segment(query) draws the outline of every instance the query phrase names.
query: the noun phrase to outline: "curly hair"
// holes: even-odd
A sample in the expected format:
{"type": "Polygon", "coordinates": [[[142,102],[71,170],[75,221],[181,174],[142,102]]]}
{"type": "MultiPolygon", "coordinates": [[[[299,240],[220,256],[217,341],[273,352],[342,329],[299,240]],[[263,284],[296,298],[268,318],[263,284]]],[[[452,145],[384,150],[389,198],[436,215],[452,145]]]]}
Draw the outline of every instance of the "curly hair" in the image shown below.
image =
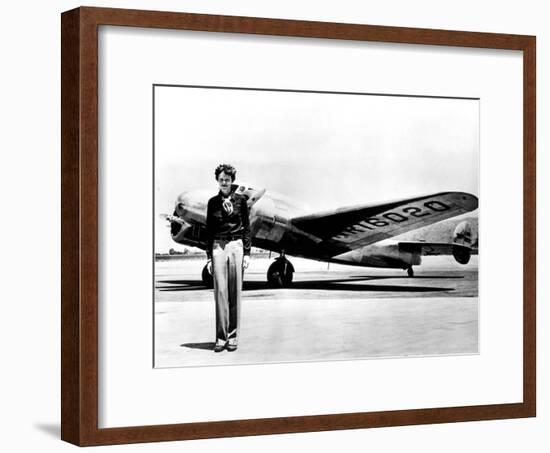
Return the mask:
{"type": "Polygon", "coordinates": [[[231,177],[233,183],[234,180],[235,182],[236,174],[236,170],[232,165],[228,164],[221,164],[216,167],[215,172],[215,178],[217,181],[219,176],[222,172],[231,177]]]}

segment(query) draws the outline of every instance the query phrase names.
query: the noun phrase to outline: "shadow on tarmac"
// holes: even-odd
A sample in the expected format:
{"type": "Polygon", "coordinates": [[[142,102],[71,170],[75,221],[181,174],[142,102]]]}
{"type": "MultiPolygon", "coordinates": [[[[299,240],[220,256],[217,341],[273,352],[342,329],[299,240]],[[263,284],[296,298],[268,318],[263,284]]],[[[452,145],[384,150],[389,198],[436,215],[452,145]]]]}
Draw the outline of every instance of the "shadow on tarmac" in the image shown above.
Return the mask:
{"type": "Polygon", "coordinates": [[[203,342],[201,343],[185,343],[180,345],[181,347],[185,347],[193,349],[208,350],[213,350],[216,343],[212,342],[203,342]]]}
{"type": "MultiPolygon", "coordinates": [[[[356,283],[358,281],[401,278],[409,280],[463,278],[459,276],[452,277],[436,276],[432,277],[426,276],[412,278],[408,277],[383,276],[379,277],[361,277],[339,279],[299,281],[293,282],[290,287],[281,289],[290,290],[313,290],[360,291],[395,292],[435,292],[454,291],[455,288],[438,287],[428,286],[362,284],[356,283]]],[[[201,280],[165,280],[157,282],[156,289],[162,292],[170,292],[193,291],[202,289],[206,289],[201,280]],[[171,286],[162,286],[166,284],[171,286]]],[[[272,290],[276,289],[268,286],[267,282],[257,281],[245,281],[243,284],[243,291],[272,290]]]]}

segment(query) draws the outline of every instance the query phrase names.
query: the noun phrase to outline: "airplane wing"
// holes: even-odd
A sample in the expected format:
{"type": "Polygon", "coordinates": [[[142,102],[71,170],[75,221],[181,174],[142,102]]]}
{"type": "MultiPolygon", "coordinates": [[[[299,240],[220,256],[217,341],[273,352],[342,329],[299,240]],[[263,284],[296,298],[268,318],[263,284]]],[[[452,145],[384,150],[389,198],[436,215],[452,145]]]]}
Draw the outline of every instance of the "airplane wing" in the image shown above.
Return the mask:
{"type": "Polygon", "coordinates": [[[348,207],[332,211],[313,214],[294,218],[291,222],[296,227],[328,243],[341,246],[351,250],[402,234],[409,231],[453,217],[476,209],[478,205],[478,199],[473,195],[462,192],[442,192],[433,194],[383,203],[348,207]]]}

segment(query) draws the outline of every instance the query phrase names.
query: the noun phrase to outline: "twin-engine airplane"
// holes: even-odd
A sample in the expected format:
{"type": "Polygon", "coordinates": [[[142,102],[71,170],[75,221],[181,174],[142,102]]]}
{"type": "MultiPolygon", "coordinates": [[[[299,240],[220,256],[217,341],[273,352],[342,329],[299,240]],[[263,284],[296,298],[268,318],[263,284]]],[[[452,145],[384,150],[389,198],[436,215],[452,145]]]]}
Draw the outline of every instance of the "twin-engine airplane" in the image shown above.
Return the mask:
{"type": "MultiPolygon", "coordinates": [[[[366,204],[310,214],[286,198],[242,185],[233,184],[232,189],[246,197],[249,209],[252,246],[281,254],[270,266],[267,273],[267,281],[273,287],[287,287],[292,283],[294,267],[285,256],[290,255],[328,262],[369,267],[405,269],[410,277],[414,275],[413,266],[421,264],[421,255],[453,255],[457,262],[464,264],[469,262],[471,254],[477,254],[477,217],[441,222],[474,210],[478,207],[478,199],[473,195],[461,192],[444,192],[377,204],[366,204]]],[[[179,195],[176,201],[174,215],[165,217],[171,222],[171,238],[177,243],[206,249],[206,206],[212,193],[198,190],[185,192],[179,195]]],[[[204,266],[202,273],[202,280],[206,286],[212,287],[212,277],[204,266]]]]}

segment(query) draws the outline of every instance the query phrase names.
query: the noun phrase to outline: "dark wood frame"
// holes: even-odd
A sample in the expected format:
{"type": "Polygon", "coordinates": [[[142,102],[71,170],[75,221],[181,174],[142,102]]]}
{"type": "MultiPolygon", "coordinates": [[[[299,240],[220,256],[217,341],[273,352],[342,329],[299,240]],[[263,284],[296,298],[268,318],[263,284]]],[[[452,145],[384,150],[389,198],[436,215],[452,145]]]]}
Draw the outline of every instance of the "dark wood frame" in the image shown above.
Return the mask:
{"type": "Polygon", "coordinates": [[[536,243],[535,78],[536,38],[530,36],[331,23],[149,11],[81,7],[62,14],[61,72],[62,76],[62,207],[61,394],[61,439],[81,446],[301,432],[528,417],[536,415],[536,243]],[[519,50],[523,51],[524,189],[523,344],[523,403],[340,414],[112,428],[98,429],[98,124],[98,25],[107,25],[336,39],[519,50]]]}

